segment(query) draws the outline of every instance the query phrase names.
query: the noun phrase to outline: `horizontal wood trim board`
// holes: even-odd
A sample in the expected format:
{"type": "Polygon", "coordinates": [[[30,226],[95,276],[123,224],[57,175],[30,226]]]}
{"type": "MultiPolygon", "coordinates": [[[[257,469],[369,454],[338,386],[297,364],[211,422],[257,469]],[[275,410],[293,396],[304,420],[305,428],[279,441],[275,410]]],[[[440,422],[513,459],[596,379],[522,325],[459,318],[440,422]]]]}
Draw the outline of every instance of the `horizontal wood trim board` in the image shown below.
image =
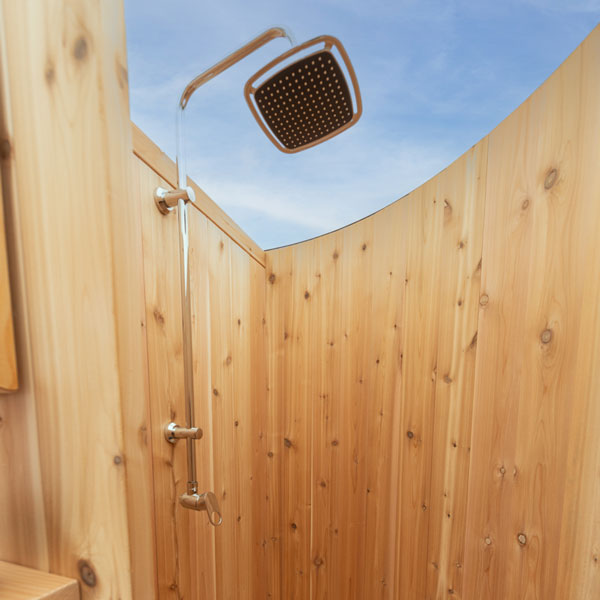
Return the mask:
{"type": "MultiPolygon", "coordinates": [[[[266,263],[264,250],[257,244],[192,180],[188,178],[188,183],[194,190],[196,194],[196,202],[192,204],[198,210],[263,267],[266,263]]],[[[138,127],[132,122],[133,153],[174,188],[177,184],[177,168],[175,163],[138,127]]]]}

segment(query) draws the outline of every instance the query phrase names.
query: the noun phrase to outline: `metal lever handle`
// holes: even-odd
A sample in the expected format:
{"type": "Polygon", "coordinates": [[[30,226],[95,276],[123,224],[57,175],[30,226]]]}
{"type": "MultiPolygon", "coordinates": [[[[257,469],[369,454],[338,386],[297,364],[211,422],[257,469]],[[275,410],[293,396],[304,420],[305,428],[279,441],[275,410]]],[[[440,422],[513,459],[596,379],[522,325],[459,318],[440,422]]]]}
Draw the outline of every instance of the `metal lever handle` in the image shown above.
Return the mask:
{"type": "Polygon", "coordinates": [[[222,522],[222,518],[218,501],[213,491],[200,494],[196,493],[192,494],[188,493],[180,495],[180,504],[186,508],[192,509],[197,511],[206,510],[208,515],[209,522],[214,526],[219,526],[222,522]]]}
{"type": "Polygon", "coordinates": [[[172,422],[165,425],[164,430],[165,437],[169,443],[175,444],[180,439],[201,439],[203,435],[202,429],[195,427],[187,428],[178,426],[176,423],[172,422]]]}

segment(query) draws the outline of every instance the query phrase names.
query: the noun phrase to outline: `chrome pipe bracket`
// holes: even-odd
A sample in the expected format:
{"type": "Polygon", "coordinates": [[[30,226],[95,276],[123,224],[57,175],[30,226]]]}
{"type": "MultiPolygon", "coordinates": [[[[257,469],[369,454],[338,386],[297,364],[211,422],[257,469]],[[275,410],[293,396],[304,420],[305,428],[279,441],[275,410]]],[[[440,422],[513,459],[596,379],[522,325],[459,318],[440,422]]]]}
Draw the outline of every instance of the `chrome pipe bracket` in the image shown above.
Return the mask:
{"type": "Polygon", "coordinates": [[[169,214],[177,205],[180,199],[186,202],[195,202],[195,194],[193,189],[189,185],[185,189],[177,188],[172,190],[168,190],[158,186],[154,191],[154,201],[159,211],[163,214],[169,214]]]}
{"type": "Polygon", "coordinates": [[[169,443],[174,444],[180,439],[189,439],[194,440],[201,439],[203,435],[203,432],[201,428],[195,427],[187,428],[178,426],[175,422],[171,422],[164,426],[164,434],[166,439],[169,443]]]}

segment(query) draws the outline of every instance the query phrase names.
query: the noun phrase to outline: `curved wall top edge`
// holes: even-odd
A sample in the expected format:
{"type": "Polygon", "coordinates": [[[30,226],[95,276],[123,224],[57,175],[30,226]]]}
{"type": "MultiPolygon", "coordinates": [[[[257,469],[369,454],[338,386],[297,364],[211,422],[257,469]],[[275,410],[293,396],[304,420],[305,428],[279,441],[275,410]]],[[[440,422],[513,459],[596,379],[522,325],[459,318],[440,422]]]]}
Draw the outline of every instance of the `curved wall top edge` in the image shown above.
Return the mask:
{"type": "Polygon", "coordinates": [[[397,206],[398,204],[412,196],[425,186],[430,184],[459,163],[476,148],[485,142],[500,128],[515,115],[518,111],[531,102],[533,98],[544,90],[560,73],[587,40],[600,28],[599,23],[557,67],[523,102],[516,107],[484,136],[449,164],[417,187],[375,211],[343,226],[335,229],[300,241],[263,250],[268,254],[281,250],[310,243],[351,228],[360,224],[369,219],[373,219],[397,206]]]}

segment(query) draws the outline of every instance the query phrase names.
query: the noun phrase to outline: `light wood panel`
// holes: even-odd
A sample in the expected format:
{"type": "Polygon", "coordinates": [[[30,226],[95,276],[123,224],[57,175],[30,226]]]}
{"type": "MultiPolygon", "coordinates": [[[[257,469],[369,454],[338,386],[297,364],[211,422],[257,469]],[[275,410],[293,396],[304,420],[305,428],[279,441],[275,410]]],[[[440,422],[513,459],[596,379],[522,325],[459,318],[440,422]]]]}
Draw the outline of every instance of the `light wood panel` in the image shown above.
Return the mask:
{"type": "Polygon", "coordinates": [[[79,600],[80,596],[78,583],[76,580],[1,561],[0,562],[0,597],[4,600],[79,600]]]}
{"type": "Polygon", "coordinates": [[[600,32],[597,28],[560,69],[521,107],[487,137],[435,178],[379,213],[330,235],[267,253],[267,324],[269,345],[271,485],[281,515],[272,519],[279,545],[280,575],[273,582],[281,598],[452,598],[501,600],[523,598],[586,600],[600,595],[599,558],[600,453],[593,437],[600,431],[598,380],[594,366],[599,360],[600,251],[596,235],[600,228],[598,152],[600,76],[600,32]]]}
{"type": "MultiPolygon", "coordinates": [[[[144,343],[140,325],[140,288],[135,255],[135,217],[122,200],[130,196],[129,172],[131,148],[122,4],[118,1],[95,3],[62,0],[41,5],[33,1],[0,3],[3,33],[3,145],[8,162],[2,172],[10,171],[8,203],[9,250],[16,284],[15,303],[23,391],[2,406],[10,420],[2,428],[3,457],[9,456],[9,466],[2,465],[2,476],[11,474],[22,459],[27,465],[14,479],[2,481],[3,498],[6,485],[10,511],[1,535],[3,557],[81,579],[83,598],[132,598],[124,449],[121,404],[142,397],[144,343]],[[139,293],[132,299],[128,293],[136,286],[139,293]]],[[[139,498],[139,517],[150,497],[139,498]]]]}
{"type": "Polygon", "coordinates": [[[6,233],[13,306],[15,342],[20,375],[19,390],[0,397],[0,516],[0,559],[33,567],[42,570],[48,570],[48,549],[41,478],[37,425],[30,347],[29,324],[27,312],[23,249],[23,241],[20,237],[19,203],[12,201],[16,196],[16,168],[11,141],[14,137],[10,98],[8,92],[10,83],[7,61],[7,41],[4,33],[5,21],[0,5],[0,141],[3,150],[0,154],[0,162],[6,233]]]}
{"type": "Polygon", "coordinates": [[[439,300],[439,325],[437,335],[438,344],[436,364],[435,400],[429,517],[429,538],[427,556],[427,598],[462,597],[467,493],[469,472],[475,364],[478,335],[477,325],[482,259],[483,220],[487,162],[487,140],[485,140],[465,154],[459,161],[465,177],[450,177],[447,171],[437,176],[438,198],[443,199],[443,225],[441,235],[441,257],[439,278],[437,284],[439,300]]]}
{"type": "Polygon", "coordinates": [[[266,496],[267,452],[266,370],[263,325],[265,307],[264,268],[196,209],[190,212],[190,257],[193,316],[194,372],[197,424],[204,430],[204,437],[196,443],[198,459],[198,479],[201,490],[213,490],[220,501],[224,522],[219,528],[210,527],[205,513],[182,509],[178,503],[178,496],[184,492],[187,479],[185,443],[173,447],[165,441],[162,429],[169,420],[184,421],[178,230],[176,215],[162,216],[154,205],[152,194],[155,186],[167,184],[143,162],[135,158],[137,197],[143,216],[143,235],[151,409],[151,429],[154,463],[159,592],[160,598],[265,598],[270,569],[266,556],[269,505],[266,496]]]}
{"type": "MultiPolygon", "coordinates": [[[[429,551],[447,572],[460,549],[445,555],[429,545],[430,514],[440,530],[446,531],[448,518],[443,496],[457,486],[458,535],[466,491],[461,485],[468,465],[467,441],[451,456],[461,432],[461,410],[470,416],[478,295],[487,142],[482,142],[431,182],[376,215],[337,232],[312,241],[267,253],[270,360],[270,388],[279,411],[275,442],[279,455],[282,575],[280,597],[315,598],[426,597],[429,551]],[[443,408],[435,413],[436,388],[443,384],[449,390],[451,374],[456,380],[455,393],[442,392],[443,408]],[[457,424],[445,426],[450,409],[455,407],[457,424]],[[431,483],[432,458],[435,451],[437,479],[431,483]]],[[[443,534],[460,548],[462,543],[449,533],[443,534]]]]}
{"type": "Polygon", "coordinates": [[[598,135],[600,131],[600,32],[597,28],[552,77],[490,135],[483,255],[482,290],[487,300],[480,310],[470,487],[467,514],[467,552],[465,560],[465,597],[514,598],[592,598],[600,596],[598,497],[600,468],[597,440],[591,440],[591,431],[600,431],[597,367],[598,361],[600,258],[599,254],[600,206],[597,201],[600,184],[598,135]]]}

